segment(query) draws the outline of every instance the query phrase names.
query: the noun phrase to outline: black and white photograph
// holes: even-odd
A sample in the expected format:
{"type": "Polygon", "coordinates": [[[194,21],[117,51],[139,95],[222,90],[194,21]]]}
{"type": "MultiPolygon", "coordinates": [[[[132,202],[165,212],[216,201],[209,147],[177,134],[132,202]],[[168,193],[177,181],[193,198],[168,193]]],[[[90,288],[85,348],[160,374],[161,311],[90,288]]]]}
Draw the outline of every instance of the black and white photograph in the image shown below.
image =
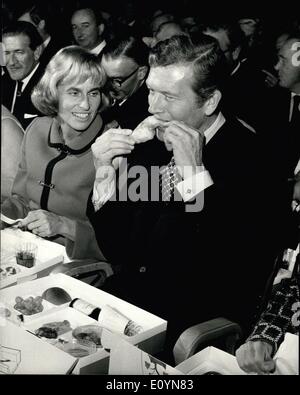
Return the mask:
{"type": "Polygon", "coordinates": [[[0,60],[1,65],[1,235],[0,288],[0,375],[101,376],[100,389],[107,391],[200,391],[203,375],[234,376],[299,375],[300,283],[300,8],[291,4],[253,3],[249,0],[237,5],[219,1],[172,0],[2,0],[0,60]]]}

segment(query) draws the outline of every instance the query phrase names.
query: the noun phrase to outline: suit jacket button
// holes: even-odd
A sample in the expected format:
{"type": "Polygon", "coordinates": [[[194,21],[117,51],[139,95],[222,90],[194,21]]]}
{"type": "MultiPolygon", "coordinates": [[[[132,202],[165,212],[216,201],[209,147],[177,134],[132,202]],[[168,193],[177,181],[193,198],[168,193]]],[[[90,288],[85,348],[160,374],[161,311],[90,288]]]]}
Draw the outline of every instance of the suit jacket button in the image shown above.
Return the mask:
{"type": "Polygon", "coordinates": [[[146,272],[146,267],[145,266],[142,266],[139,268],[139,272],[143,273],[146,272]]]}

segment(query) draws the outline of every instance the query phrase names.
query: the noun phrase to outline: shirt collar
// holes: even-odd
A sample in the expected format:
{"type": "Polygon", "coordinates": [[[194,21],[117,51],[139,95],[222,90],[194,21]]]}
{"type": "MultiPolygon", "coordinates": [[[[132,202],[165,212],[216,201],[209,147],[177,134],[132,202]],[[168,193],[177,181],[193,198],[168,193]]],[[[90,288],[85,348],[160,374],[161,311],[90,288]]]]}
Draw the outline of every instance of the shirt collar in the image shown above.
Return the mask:
{"type": "MultiPolygon", "coordinates": [[[[224,124],[226,120],[224,116],[220,111],[219,113],[213,124],[208,127],[204,132],[205,139],[207,144],[217,132],[223,125],[224,124]]],[[[156,137],[160,140],[162,140],[158,137],[157,130],[156,132],[156,137]]]]}
{"type": "Polygon", "coordinates": [[[49,43],[51,39],[51,36],[49,36],[43,43],[44,48],[46,48],[49,43]]]}
{"type": "Polygon", "coordinates": [[[231,76],[235,74],[237,72],[241,65],[241,61],[240,63],[239,61],[237,65],[230,74],[231,76]]]}
{"type": "Polygon", "coordinates": [[[106,41],[104,40],[94,48],[88,51],[90,52],[90,53],[95,55],[99,55],[99,54],[105,46],[106,45],[106,41]]]}
{"type": "Polygon", "coordinates": [[[222,127],[226,120],[224,116],[220,111],[218,115],[218,116],[210,127],[204,131],[204,133],[206,140],[206,144],[210,141],[220,128],[222,127]]]}
{"type": "Polygon", "coordinates": [[[294,99],[296,96],[300,96],[300,95],[294,92],[291,92],[290,108],[289,117],[289,122],[291,122],[294,106],[294,99]]]}
{"type": "Polygon", "coordinates": [[[142,80],[142,81],[135,91],[129,95],[125,97],[122,101],[118,102],[116,102],[116,105],[121,106],[133,95],[141,88],[145,81],[146,80],[142,80]]]}
{"type": "Polygon", "coordinates": [[[296,92],[291,92],[291,99],[294,99],[295,96],[300,96],[300,94],[294,93],[296,92]]]}
{"type": "MultiPolygon", "coordinates": [[[[68,147],[75,151],[80,150],[85,147],[89,145],[89,144],[99,133],[103,128],[103,123],[99,113],[88,128],[80,133],[68,144],[68,147]]],[[[63,140],[60,128],[61,119],[57,116],[53,118],[50,130],[50,138],[49,140],[51,144],[65,144],[63,140]]]]}
{"type": "Polygon", "coordinates": [[[37,64],[34,69],[33,69],[29,75],[22,80],[23,83],[22,88],[22,92],[23,92],[26,86],[29,82],[31,78],[37,69],[39,65],[39,63],[37,63],[37,64]]]}

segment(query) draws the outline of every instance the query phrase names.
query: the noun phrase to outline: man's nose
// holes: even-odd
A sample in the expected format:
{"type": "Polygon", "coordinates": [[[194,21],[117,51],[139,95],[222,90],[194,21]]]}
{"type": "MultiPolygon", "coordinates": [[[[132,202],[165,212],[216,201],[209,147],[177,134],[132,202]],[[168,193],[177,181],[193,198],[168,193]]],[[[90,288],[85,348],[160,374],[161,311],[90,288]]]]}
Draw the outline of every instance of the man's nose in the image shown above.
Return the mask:
{"type": "Polygon", "coordinates": [[[75,32],[74,33],[75,37],[80,37],[82,34],[82,29],[81,28],[77,28],[75,32]]]}
{"type": "Polygon", "coordinates": [[[148,103],[149,101],[149,107],[148,111],[152,114],[157,114],[163,111],[162,104],[162,100],[159,94],[151,94],[153,95],[149,96],[148,103]]]}
{"type": "Polygon", "coordinates": [[[280,66],[279,65],[280,61],[279,61],[275,64],[274,69],[277,71],[279,71],[280,66]]]}
{"type": "Polygon", "coordinates": [[[6,55],[6,64],[9,65],[13,65],[15,64],[17,59],[15,55],[16,54],[8,54],[10,55],[6,55]]]}

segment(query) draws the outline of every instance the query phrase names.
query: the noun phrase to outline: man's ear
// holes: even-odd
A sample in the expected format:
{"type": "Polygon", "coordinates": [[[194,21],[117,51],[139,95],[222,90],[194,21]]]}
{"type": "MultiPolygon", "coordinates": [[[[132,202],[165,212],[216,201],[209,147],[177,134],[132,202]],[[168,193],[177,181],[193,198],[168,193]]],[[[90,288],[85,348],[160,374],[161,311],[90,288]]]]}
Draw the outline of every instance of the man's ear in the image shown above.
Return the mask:
{"type": "Polygon", "coordinates": [[[219,90],[215,90],[213,94],[207,99],[204,105],[204,109],[205,115],[209,116],[214,113],[218,106],[222,96],[221,92],[219,90]]]}
{"type": "Polygon", "coordinates": [[[34,57],[35,61],[38,61],[42,53],[43,47],[43,45],[39,45],[34,51],[34,57]]]}
{"type": "Polygon", "coordinates": [[[37,28],[39,30],[44,31],[45,29],[45,20],[42,20],[38,23],[37,28]]]}
{"type": "Polygon", "coordinates": [[[239,46],[235,48],[233,52],[232,50],[232,57],[235,63],[237,61],[240,55],[241,51],[241,46],[239,46]]]}
{"type": "Polygon", "coordinates": [[[99,26],[98,24],[98,33],[100,37],[101,37],[104,31],[105,27],[105,26],[102,22],[99,26]]]}
{"type": "Polygon", "coordinates": [[[139,80],[141,80],[145,79],[146,76],[148,72],[148,66],[144,65],[146,66],[140,66],[138,70],[138,76],[139,80]]]}
{"type": "Polygon", "coordinates": [[[142,41],[150,48],[154,46],[155,42],[155,39],[152,37],[142,37],[142,41]]]}

